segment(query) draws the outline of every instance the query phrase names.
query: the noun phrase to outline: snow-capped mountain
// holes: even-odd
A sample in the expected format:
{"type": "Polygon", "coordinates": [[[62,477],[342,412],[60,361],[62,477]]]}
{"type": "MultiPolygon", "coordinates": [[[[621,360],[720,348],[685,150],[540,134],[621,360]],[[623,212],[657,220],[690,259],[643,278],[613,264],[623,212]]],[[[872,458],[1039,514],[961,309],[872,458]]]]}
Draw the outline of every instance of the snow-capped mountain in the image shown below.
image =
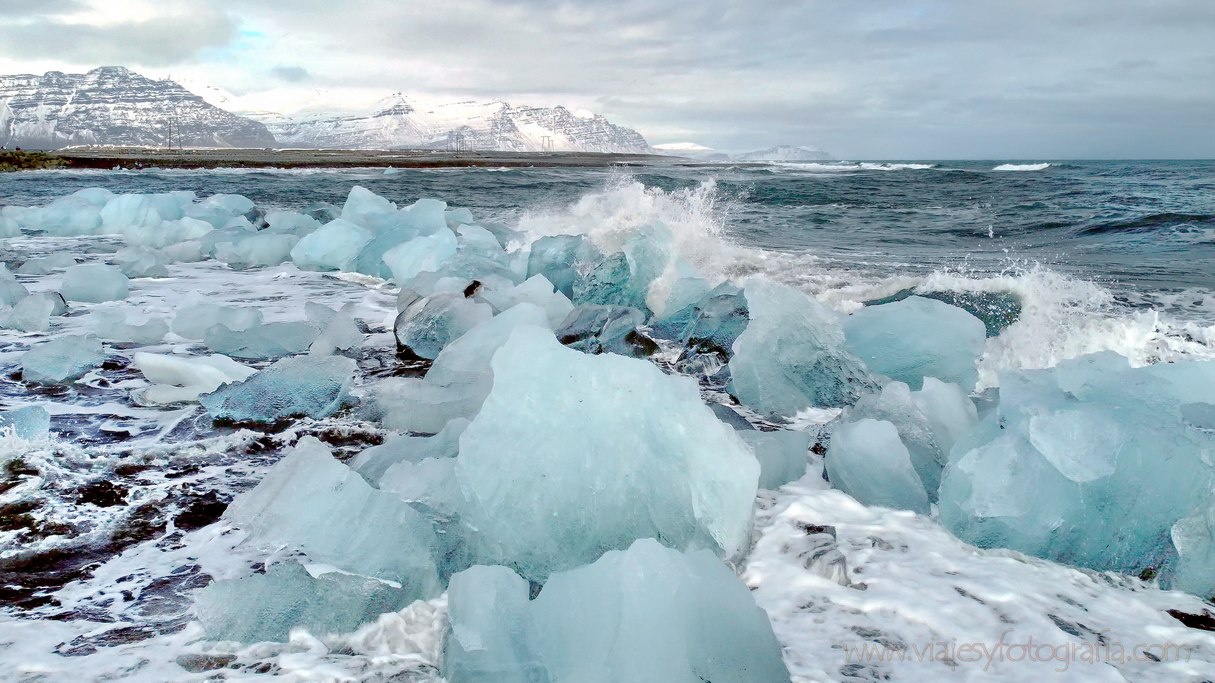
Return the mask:
{"type": "Polygon", "coordinates": [[[475,101],[423,104],[398,93],[380,102],[368,112],[342,115],[315,111],[289,116],[261,113],[248,113],[268,127],[281,145],[290,147],[368,149],[415,148],[517,151],[568,151],[626,153],[645,153],[651,150],[638,131],[611,123],[605,117],[587,112],[573,112],[561,106],[551,108],[519,106],[500,101],[479,102],[475,101]]]}
{"type": "Polygon", "coordinates": [[[83,74],[68,74],[53,71],[42,75],[0,76],[0,144],[36,149],[54,149],[77,144],[97,144],[163,146],[172,145],[211,147],[263,147],[275,145],[275,139],[263,124],[228,112],[212,105],[172,81],[152,80],[122,67],[102,67],[83,74]]]}
{"type": "Polygon", "coordinates": [[[834,159],[827,153],[814,147],[779,145],[767,149],[733,155],[733,159],[739,161],[830,161],[834,159]]]}

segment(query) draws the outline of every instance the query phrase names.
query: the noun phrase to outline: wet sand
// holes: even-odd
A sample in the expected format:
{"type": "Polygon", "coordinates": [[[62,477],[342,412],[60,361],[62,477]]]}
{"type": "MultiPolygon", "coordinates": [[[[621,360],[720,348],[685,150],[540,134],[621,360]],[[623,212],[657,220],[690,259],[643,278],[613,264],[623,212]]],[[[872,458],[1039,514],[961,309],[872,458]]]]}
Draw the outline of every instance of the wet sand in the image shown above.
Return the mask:
{"type": "Polygon", "coordinates": [[[675,157],[637,154],[613,154],[570,152],[507,152],[483,151],[403,150],[380,151],[376,150],[228,149],[188,149],[178,150],[139,148],[81,147],[59,150],[51,154],[65,162],[67,167],[103,169],[118,168],[345,168],[368,167],[425,168],[497,167],[603,167],[619,165],[630,166],[692,162],[675,157]]]}

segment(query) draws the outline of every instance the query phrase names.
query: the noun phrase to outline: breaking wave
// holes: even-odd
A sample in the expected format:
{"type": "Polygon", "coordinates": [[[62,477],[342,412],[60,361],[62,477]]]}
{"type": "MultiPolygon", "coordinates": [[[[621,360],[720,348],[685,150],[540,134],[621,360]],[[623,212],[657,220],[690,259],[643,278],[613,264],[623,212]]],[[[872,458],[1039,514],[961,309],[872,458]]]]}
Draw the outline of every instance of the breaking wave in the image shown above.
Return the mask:
{"type": "Polygon", "coordinates": [[[1011,172],[1022,171],[1038,171],[1045,170],[1053,165],[1050,163],[1018,164],[1009,164],[996,165],[991,171],[1011,172]]]}

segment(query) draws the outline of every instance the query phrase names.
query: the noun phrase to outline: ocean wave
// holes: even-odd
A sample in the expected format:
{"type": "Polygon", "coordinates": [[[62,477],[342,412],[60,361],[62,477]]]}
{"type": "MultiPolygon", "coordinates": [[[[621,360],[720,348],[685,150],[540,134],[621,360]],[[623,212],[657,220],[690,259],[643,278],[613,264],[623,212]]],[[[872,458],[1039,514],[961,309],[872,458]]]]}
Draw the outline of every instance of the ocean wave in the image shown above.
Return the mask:
{"type": "Polygon", "coordinates": [[[995,166],[992,171],[1010,172],[1025,171],[1040,171],[1051,167],[1052,163],[1017,164],[1006,163],[995,166]]]}
{"type": "Polygon", "coordinates": [[[1154,231],[1160,229],[1170,229],[1184,227],[1198,227],[1215,225],[1215,215],[1209,214],[1198,214],[1163,212],[1117,221],[1111,221],[1085,227],[1078,232],[1082,235],[1099,235],[1117,233],[1154,231]]]}

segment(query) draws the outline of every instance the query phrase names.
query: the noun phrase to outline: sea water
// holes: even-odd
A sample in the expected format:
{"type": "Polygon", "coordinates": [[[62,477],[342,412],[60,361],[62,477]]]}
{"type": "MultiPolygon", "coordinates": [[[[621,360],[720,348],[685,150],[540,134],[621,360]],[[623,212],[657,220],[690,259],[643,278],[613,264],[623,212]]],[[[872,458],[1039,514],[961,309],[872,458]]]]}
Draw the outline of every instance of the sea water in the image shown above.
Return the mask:
{"type": "MultiPolygon", "coordinates": [[[[299,567],[290,543],[269,549],[222,512],[235,497],[251,490],[303,437],[317,437],[346,464],[374,446],[408,437],[377,411],[372,384],[417,381],[427,363],[396,356],[397,290],[389,263],[373,274],[324,270],[357,262],[354,247],[336,263],[257,265],[258,259],[182,258],[209,250],[203,225],[195,236],[176,224],[166,269],[131,274],[125,299],[72,303],[42,331],[0,330],[0,410],[41,406],[50,416],[50,434],[0,434],[0,607],[0,678],[175,680],[277,676],[299,680],[366,679],[439,680],[448,625],[446,595],[409,605],[344,634],[293,632],[284,644],[215,643],[199,624],[195,598],[206,585],[261,576],[266,566],[299,567]],[[364,400],[273,424],[229,424],[189,400],[165,404],[134,401],[150,387],[134,354],[211,355],[188,312],[226,305],[232,318],[323,332],[305,304],[345,310],[362,326],[362,345],[342,352],[357,364],[351,390],[364,400]],[[84,337],[118,314],[130,324],[171,321],[174,333],[138,342],[106,339],[104,354],[77,379],[48,387],[18,381],[24,353],[50,340],[84,337]]],[[[489,271],[533,275],[521,249],[541,236],[584,235],[578,255],[625,253],[630,265],[658,257],[638,247],[637,234],[647,234],[678,267],[647,273],[648,287],[628,305],[660,315],[672,301],[694,301],[699,290],[756,276],[802,292],[842,319],[871,302],[915,295],[1016,306],[983,345],[969,392],[981,419],[989,417],[1004,373],[1050,367],[1093,352],[1114,351],[1136,366],[1215,357],[1215,162],[1007,162],[980,162],[652,166],[625,169],[329,170],[41,172],[0,175],[0,205],[38,206],[91,187],[121,194],[244,195],[256,206],[248,225],[226,225],[224,201],[211,201],[202,218],[166,214],[164,220],[218,222],[210,249],[219,258],[239,246],[257,219],[285,211],[310,215],[282,229],[296,243],[337,218],[355,185],[403,207],[429,197],[470,213],[508,256],[489,271]]],[[[1198,596],[1160,589],[1153,576],[1100,573],[996,548],[978,550],[949,534],[936,515],[865,506],[828,483],[823,458],[837,407],[779,416],[730,403],[724,359],[681,362],[679,350],[664,346],[653,361],[701,380],[702,398],[758,430],[797,429],[815,443],[800,481],[757,496],[752,548],[728,559],[769,619],[792,680],[963,680],[980,675],[1011,681],[1049,672],[1077,679],[1204,679],[1215,670],[1215,636],[1182,625],[1167,610],[1198,614],[1211,607],[1198,596]],[[1050,658],[1016,660],[1014,645],[1051,645],[1050,658]],[[1139,644],[1173,649],[1158,661],[1132,653],[1139,644]]],[[[15,284],[50,297],[65,285],[62,268],[18,268],[34,259],[116,265],[120,248],[165,241],[144,227],[106,230],[103,223],[82,237],[60,228],[8,238],[1,251],[15,284]]],[[[411,504],[437,520],[460,510],[459,475],[439,456],[391,465],[411,504]],[[458,485],[433,499],[407,483],[421,476],[458,485]]],[[[353,576],[329,557],[292,574],[308,586],[353,576]]],[[[473,383],[459,405],[441,410],[476,410],[490,389],[473,383]]],[[[557,269],[552,283],[571,289],[579,273],[557,269]]],[[[241,359],[258,371],[274,358],[241,359]]],[[[1211,428],[1191,409],[1188,424],[1211,428]]],[[[562,321],[533,316],[556,330],[562,321]]]]}

